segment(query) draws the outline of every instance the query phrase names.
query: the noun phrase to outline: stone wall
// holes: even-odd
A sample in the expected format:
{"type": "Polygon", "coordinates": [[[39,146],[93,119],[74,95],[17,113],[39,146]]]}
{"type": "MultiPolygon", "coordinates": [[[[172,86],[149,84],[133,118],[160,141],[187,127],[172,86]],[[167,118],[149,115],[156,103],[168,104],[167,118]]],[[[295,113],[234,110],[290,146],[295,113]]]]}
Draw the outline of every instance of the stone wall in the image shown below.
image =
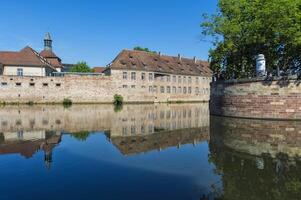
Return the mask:
{"type": "Polygon", "coordinates": [[[301,88],[300,81],[296,79],[282,79],[274,80],[252,79],[253,80],[220,81],[212,83],[211,88],[210,113],[216,115],[239,117],[254,118],[286,119],[301,119],[301,88]]]}
{"type": "Polygon", "coordinates": [[[186,83],[187,88],[187,93],[174,92],[170,91],[170,93],[167,92],[168,85],[172,89],[172,82],[165,82],[161,80],[155,79],[151,81],[147,80],[141,80],[141,72],[136,72],[137,80],[124,80],[122,77],[122,71],[115,71],[109,76],[70,76],[70,75],[62,77],[29,77],[7,76],[0,76],[0,102],[13,103],[26,103],[30,102],[39,103],[60,103],[66,98],[70,99],[75,103],[112,103],[114,94],[119,94],[123,96],[125,102],[158,102],[179,101],[194,102],[209,101],[209,86],[211,79],[207,77],[205,81],[186,83]],[[150,85],[153,89],[154,85],[159,89],[156,91],[150,90],[150,85]],[[161,87],[164,87],[164,92],[159,91],[161,87]],[[188,92],[188,88],[190,88],[192,92],[188,92]]]}

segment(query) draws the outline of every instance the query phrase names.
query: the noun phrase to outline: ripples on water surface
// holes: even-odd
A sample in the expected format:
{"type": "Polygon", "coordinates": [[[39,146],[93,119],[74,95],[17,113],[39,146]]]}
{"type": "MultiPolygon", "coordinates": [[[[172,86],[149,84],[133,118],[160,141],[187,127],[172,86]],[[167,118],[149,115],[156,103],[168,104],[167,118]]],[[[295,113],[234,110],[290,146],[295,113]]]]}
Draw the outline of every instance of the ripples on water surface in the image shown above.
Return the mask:
{"type": "Polygon", "coordinates": [[[287,121],[269,121],[213,117],[209,117],[208,104],[159,104],[157,105],[125,105],[121,108],[115,108],[109,105],[74,105],[68,108],[60,106],[6,106],[0,108],[0,199],[153,199],[276,199],[301,199],[301,165],[299,157],[301,156],[301,122],[287,121]]]}

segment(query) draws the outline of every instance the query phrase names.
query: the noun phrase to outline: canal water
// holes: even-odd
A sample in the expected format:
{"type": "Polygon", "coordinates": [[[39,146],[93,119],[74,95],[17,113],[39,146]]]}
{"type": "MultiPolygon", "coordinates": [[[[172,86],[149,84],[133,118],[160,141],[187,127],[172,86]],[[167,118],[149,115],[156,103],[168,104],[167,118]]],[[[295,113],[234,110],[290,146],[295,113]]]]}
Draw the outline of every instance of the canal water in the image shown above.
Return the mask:
{"type": "Polygon", "coordinates": [[[210,116],[208,104],[158,104],[156,105],[125,105],[121,107],[114,107],[110,105],[75,105],[68,107],[57,105],[9,106],[0,107],[0,199],[65,199],[104,199],[121,200],[125,199],[136,200],[172,199],[187,200],[223,199],[236,200],[252,199],[256,200],[301,199],[301,121],[275,121],[228,118],[210,116]]]}

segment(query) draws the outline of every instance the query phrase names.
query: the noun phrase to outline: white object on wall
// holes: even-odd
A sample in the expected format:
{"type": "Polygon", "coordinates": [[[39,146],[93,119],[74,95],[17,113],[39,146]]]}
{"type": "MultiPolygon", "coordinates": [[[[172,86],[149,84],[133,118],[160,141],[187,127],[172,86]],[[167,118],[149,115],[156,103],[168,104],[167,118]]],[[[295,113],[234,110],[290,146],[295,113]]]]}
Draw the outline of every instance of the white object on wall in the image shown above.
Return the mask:
{"type": "Polygon", "coordinates": [[[266,63],[265,56],[263,54],[259,54],[256,58],[256,75],[258,76],[262,76],[266,75],[266,63]]]}

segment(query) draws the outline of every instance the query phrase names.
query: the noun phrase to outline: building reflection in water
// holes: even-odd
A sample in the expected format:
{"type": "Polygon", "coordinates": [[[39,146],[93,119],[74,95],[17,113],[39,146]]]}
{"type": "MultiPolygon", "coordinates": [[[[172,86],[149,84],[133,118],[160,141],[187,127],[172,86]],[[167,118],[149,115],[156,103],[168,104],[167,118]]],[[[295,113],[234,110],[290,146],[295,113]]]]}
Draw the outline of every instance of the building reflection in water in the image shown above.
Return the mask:
{"type": "Polygon", "coordinates": [[[299,132],[301,127],[301,122],[287,121],[271,121],[230,118],[211,117],[210,140],[210,152],[209,161],[215,165],[216,169],[216,173],[221,175],[221,188],[214,191],[215,195],[221,199],[230,199],[234,200],[239,199],[300,199],[301,193],[301,137],[299,132]]]}
{"type": "Polygon", "coordinates": [[[69,134],[73,137],[83,141],[88,137],[91,132],[104,132],[106,136],[120,151],[123,155],[135,154],[156,149],[161,150],[165,148],[174,146],[181,147],[182,144],[190,143],[195,144],[201,141],[205,141],[209,140],[209,119],[208,104],[150,104],[148,105],[124,105],[122,110],[114,111],[114,107],[110,105],[74,105],[68,108],[57,105],[41,106],[43,105],[27,106],[5,106],[0,108],[0,154],[20,154],[27,158],[32,157],[37,151],[44,151],[45,164],[49,168],[52,161],[52,149],[61,142],[62,134],[69,134]]]}

